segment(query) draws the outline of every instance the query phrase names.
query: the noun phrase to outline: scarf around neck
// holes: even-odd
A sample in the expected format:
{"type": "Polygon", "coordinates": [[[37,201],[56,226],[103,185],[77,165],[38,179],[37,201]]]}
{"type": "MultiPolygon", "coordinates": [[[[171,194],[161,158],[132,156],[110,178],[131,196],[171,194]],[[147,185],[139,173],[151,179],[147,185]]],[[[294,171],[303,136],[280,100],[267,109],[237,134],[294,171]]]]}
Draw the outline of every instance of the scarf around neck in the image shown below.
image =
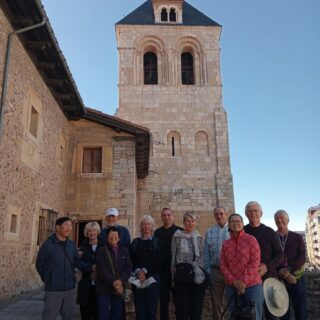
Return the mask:
{"type": "Polygon", "coordinates": [[[184,252],[188,252],[190,251],[188,246],[187,239],[191,239],[194,249],[195,256],[200,256],[199,246],[198,245],[197,238],[200,237],[200,233],[196,230],[189,234],[184,232],[183,230],[177,230],[174,235],[174,237],[178,238],[182,238],[181,245],[181,251],[184,252]]]}

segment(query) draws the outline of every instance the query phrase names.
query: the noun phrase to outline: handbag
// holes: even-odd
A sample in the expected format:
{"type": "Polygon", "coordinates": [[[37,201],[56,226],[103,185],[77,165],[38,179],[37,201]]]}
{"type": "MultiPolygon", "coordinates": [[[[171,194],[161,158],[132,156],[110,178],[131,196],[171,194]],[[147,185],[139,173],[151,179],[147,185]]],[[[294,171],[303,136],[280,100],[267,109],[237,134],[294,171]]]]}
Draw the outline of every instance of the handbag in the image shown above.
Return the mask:
{"type": "Polygon", "coordinates": [[[256,319],[255,312],[255,307],[254,303],[250,305],[242,305],[238,304],[235,310],[234,315],[234,319],[239,320],[254,320],[256,319]]]}
{"type": "MultiPolygon", "coordinates": [[[[116,296],[118,296],[124,298],[126,293],[126,289],[123,285],[123,283],[120,284],[122,285],[117,288],[114,288],[113,286],[112,294],[116,296]]],[[[114,265],[111,257],[110,254],[109,249],[108,251],[107,247],[104,247],[108,257],[109,263],[110,263],[113,276],[117,279],[120,279],[120,275],[118,271],[116,273],[115,270],[114,265]]]]}
{"type": "Polygon", "coordinates": [[[231,296],[225,307],[221,316],[221,320],[223,320],[226,313],[227,312],[231,302],[234,297],[236,297],[236,299],[237,303],[232,315],[232,319],[237,320],[256,320],[255,309],[255,303],[243,304],[241,302],[237,294],[235,292],[235,294],[231,296]]]}
{"type": "Polygon", "coordinates": [[[192,264],[186,263],[178,263],[177,265],[176,263],[176,268],[174,276],[174,282],[175,284],[184,285],[193,285],[194,283],[194,269],[192,264]]]}

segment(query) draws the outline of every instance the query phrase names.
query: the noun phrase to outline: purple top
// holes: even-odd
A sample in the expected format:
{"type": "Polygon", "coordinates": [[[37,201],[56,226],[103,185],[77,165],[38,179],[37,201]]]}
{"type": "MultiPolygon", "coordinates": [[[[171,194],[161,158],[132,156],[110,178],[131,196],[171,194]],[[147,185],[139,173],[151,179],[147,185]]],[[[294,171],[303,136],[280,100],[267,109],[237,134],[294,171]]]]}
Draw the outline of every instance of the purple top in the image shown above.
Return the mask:
{"type": "Polygon", "coordinates": [[[285,256],[280,266],[277,268],[278,270],[284,267],[288,268],[290,272],[293,272],[299,269],[303,266],[306,261],[306,250],[304,242],[302,237],[297,233],[290,231],[289,231],[286,239],[286,236],[282,237],[284,241],[283,240],[284,246],[284,254],[285,256]]]}

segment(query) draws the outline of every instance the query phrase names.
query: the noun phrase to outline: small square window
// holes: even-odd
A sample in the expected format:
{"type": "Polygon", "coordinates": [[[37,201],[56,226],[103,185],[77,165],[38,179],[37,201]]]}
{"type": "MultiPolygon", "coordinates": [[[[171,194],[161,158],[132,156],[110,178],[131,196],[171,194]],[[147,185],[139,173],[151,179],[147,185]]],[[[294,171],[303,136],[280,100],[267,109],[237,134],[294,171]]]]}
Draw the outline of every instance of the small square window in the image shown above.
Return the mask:
{"type": "Polygon", "coordinates": [[[29,132],[36,138],[37,138],[38,132],[39,114],[37,110],[32,106],[31,109],[30,117],[30,121],[29,132]]]}
{"type": "Polygon", "coordinates": [[[13,214],[11,216],[10,229],[10,233],[17,233],[18,217],[17,215],[13,214]]]}
{"type": "Polygon", "coordinates": [[[102,149],[101,147],[99,148],[84,148],[83,151],[83,173],[101,173],[102,171],[102,149]]]}

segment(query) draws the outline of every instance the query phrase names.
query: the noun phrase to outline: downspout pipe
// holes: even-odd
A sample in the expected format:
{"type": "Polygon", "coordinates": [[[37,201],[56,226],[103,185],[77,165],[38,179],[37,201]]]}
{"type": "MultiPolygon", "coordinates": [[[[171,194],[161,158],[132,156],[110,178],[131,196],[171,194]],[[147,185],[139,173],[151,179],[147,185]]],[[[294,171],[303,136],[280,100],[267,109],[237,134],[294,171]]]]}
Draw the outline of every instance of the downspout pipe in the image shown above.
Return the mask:
{"type": "Polygon", "coordinates": [[[43,26],[46,22],[46,18],[44,17],[43,16],[43,20],[39,23],[11,32],[8,34],[7,45],[5,61],[2,88],[0,106],[0,142],[2,137],[3,123],[3,119],[5,107],[5,102],[7,91],[8,80],[11,55],[10,56],[11,51],[12,43],[14,35],[20,34],[29,31],[43,26]]]}

